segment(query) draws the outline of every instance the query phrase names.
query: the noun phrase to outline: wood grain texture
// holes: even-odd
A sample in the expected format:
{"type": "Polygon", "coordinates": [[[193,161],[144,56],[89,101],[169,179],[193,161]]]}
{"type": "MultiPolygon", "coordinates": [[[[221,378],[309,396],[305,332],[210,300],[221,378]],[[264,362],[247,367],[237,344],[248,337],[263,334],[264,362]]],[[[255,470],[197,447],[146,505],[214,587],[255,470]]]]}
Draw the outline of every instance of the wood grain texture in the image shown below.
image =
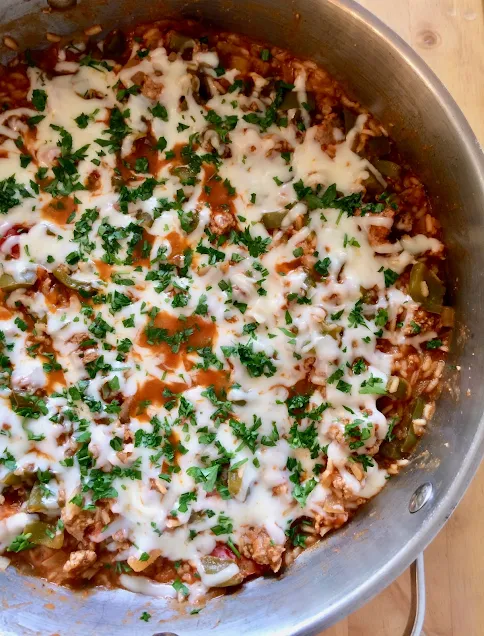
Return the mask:
{"type": "MultiPolygon", "coordinates": [[[[484,146],[484,0],[359,0],[359,2],[391,27],[413,47],[441,79],[464,112],[480,141],[484,146]]],[[[482,541],[484,516],[484,466],[483,464],[463,500],[445,527],[425,552],[427,591],[427,609],[424,631],[426,636],[484,636],[484,550],[482,541]]],[[[324,632],[324,636],[403,636],[406,632],[410,603],[410,577],[408,571],[382,593],[364,607],[324,632]]]]}

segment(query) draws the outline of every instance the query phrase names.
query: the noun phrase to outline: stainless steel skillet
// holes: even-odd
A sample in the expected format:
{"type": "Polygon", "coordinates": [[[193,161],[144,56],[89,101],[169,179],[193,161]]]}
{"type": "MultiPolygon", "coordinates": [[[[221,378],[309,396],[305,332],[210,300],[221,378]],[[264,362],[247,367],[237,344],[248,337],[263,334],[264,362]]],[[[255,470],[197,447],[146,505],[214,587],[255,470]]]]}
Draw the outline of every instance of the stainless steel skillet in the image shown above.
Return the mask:
{"type": "Polygon", "coordinates": [[[73,636],[173,633],[183,636],[206,633],[267,635],[315,634],[366,602],[399,575],[432,539],[451,514],[472,477],[484,452],[484,405],[481,386],[484,379],[484,261],[484,159],[474,135],[450,95],[422,61],[395,34],[350,0],[211,0],[144,2],[133,0],[83,1],[64,12],[41,12],[49,7],[44,0],[0,0],[0,36],[11,35],[25,48],[45,44],[45,31],[68,34],[98,23],[105,29],[170,15],[197,17],[228,30],[238,31],[278,44],[325,66],[388,127],[399,146],[429,188],[435,210],[443,224],[449,249],[449,279],[461,329],[449,365],[460,365],[460,372],[448,371],[461,396],[458,401],[445,391],[430,429],[410,467],[397,478],[342,531],[327,537],[317,548],[304,553],[281,579],[260,579],[249,584],[238,593],[214,600],[197,616],[182,612],[164,602],[121,591],[97,591],[83,597],[21,576],[11,569],[0,576],[0,594],[4,603],[0,616],[0,631],[4,634],[58,634],[73,636]],[[417,513],[409,514],[410,497],[424,482],[432,485],[432,497],[417,513]],[[154,616],[148,624],[138,619],[145,609],[154,616]]]}

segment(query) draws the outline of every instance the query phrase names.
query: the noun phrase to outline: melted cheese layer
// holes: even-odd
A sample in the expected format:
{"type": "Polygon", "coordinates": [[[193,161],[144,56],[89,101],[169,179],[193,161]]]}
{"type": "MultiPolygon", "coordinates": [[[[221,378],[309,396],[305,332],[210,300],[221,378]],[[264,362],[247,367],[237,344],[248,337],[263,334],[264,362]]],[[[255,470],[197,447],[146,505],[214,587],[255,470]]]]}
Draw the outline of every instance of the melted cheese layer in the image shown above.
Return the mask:
{"type": "MultiPolygon", "coordinates": [[[[62,61],[54,77],[30,67],[30,100],[46,95],[44,109],[18,109],[1,116],[0,180],[14,176],[19,199],[1,219],[0,261],[4,273],[15,281],[36,280],[36,285],[9,290],[0,317],[4,351],[12,368],[1,388],[0,478],[7,487],[9,475],[43,475],[45,513],[55,518],[66,505],[89,512],[103,506],[110,518],[104,528],[91,527],[88,539],[116,553],[116,559],[141,565],[152,555],[191,562],[206,587],[221,585],[240,571],[235,562],[219,573],[205,572],[202,560],[224,542],[237,553],[249,528],[263,529],[273,546],[284,546],[289,529],[302,517],[330,527],[340,512],[334,491],[343,492],[350,510],[382,489],[388,474],[372,458],[388,431],[388,420],[376,405],[392,373],[393,357],[376,346],[396,305],[417,306],[385,279],[388,270],[397,276],[424,251],[438,251],[442,244],[419,234],[383,251],[370,240],[371,227],[391,227],[392,220],[378,213],[355,214],[322,193],[334,186],[340,201],[364,193],[364,182],[376,169],[352,150],[367,118],[361,114],[351,132],[326,153],[305,110],[302,122],[267,119],[279,88],[256,76],[252,95],[242,92],[235,70],[221,70],[216,52],[196,51],[189,62],[158,47],[139,57],[136,46],[126,67],[62,61]],[[201,106],[196,83],[200,74],[206,77],[212,96],[201,106]],[[11,121],[40,116],[40,122],[14,130],[11,121]],[[277,228],[266,229],[268,214],[286,215],[277,228]],[[301,187],[322,198],[316,207],[301,195],[301,187]],[[374,302],[365,305],[361,290],[373,290],[374,302]]],[[[0,527],[2,549],[33,520],[23,509],[0,527]]],[[[305,76],[301,70],[295,83],[300,104],[306,102],[305,76]]],[[[140,592],[143,580],[123,575],[121,584],[140,592]]],[[[165,595],[165,586],[150,582],[150,594],[165,595]]]]}

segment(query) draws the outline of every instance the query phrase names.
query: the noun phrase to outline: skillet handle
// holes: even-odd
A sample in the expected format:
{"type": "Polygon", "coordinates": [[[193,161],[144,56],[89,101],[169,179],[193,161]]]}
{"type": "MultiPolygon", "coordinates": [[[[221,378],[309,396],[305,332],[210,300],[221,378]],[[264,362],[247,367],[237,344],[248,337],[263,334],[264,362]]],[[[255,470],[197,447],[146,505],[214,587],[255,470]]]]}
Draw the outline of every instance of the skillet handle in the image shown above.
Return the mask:
{"type": "Polygon", "coordinates": [[[425,616],[426,594],[425,585],[424,556],[422,552],[410,566],[411,578],[411,607],[413,611],[413,624],[411,619],[409,619],[409,626],[404,632],[410,636],[424,636],[423,632],[423,628],[425,616]]]}

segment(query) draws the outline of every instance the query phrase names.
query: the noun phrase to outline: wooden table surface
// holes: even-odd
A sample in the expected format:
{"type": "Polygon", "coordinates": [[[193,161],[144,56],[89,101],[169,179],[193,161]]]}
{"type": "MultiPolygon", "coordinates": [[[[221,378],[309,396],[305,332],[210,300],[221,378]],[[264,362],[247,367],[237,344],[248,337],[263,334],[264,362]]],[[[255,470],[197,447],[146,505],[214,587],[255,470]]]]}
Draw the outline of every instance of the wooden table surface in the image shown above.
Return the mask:
{"type": "MultiPolygon", "coordinates": [[[[484,0],[358,0],[361,4],[374,13],[408,42],[439,76],[464,112],[480,141],[484,145],[484,0]]],[[[424,636],[484,636],[484,528],[484,463],[461,503],[445,527],[425,552],[425,560],[427,591],[427,606],[424,636]]],[[[410,603],[410,577],[408,571],[387,589],[364,607],[324,632],[324,636],[403,636],[406,632],[410,603]]]]}

